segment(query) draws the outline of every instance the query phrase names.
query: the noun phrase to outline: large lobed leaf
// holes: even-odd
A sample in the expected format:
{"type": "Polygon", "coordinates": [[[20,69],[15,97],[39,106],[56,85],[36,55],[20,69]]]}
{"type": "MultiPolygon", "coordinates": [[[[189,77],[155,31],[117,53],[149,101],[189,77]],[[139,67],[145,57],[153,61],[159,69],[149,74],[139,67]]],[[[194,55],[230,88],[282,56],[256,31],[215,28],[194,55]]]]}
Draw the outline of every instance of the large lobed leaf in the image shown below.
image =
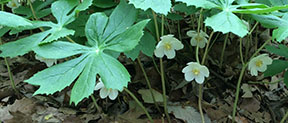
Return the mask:
{"type": "Polygon", "coordinates": [[[32,26],[31,22],[29,20],[17,15],[10,13],[2,11],[0,11],[0,25],[10,27],[16,28],[22,26],[32,26]]]}
{"type": "Polygon", "coordinates": [[[86,59],[87,55],[86,53],[86,55],[82,55],[81,57],[71,60],[61,64],[56,65],[52,67],[46,69],[40,72],[39,72],[29,79],[24,81],[24,82],[28,82],[30,84],[36,85],[40,85],[40,87],[34,94],[34,95],[41,94],[52,94],[63,89],[71,84],[78,76],[82,71],[88,61],[88,59],[86,59]]]}
{"type": "Polygon", "coordinates": [[[136,7],[134,8],[139,8],[145,11],[150,8],[157,13],[158,13],[162,14],[167,15],[170,10],[171,6],[172,6],[171,1],[172,0],[129,0],[129,3],[134,5],[136,7]]]}

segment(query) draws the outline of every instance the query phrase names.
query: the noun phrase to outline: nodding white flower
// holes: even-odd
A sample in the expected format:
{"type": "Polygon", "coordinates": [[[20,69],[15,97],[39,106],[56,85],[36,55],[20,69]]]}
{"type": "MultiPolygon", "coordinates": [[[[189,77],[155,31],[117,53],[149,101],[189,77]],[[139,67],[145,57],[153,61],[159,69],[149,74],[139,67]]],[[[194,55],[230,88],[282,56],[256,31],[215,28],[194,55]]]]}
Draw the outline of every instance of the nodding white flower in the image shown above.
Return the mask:
{"type": "Polygon", "coordinates": [[[12,9],[15,9],[19,7],[20,5],[21,7],[21,3],[17,0],[13,0],[9,1],[6,5],[8,7],[12,9]]]}
{"type": "Polygon", "coordinates": [[[156,57],[162,58],[165,54],[169,60],[170,59],[174,58],[176,53],[175,54],[175,50],[178,50],[183,49],[184,45],[177,39],[172,36],[174,35],[166,35],[161,37],[161,41],[158,43],[154,52],[156,57]]]}
{"type": "Polygon", "coordinates": [[[94,89],[95,90],[99,90],[100,88],[100,97],[103,99],[107,97],[108,95],[111,100],[115,100],[118,95],[118,90],[114,89],[107,89],[101,79],[102,78],[100,78],[98,83],[96,85],[94,89]]]}
{"type": "Polygon", "coordinates": [[[256,57],[252,58],[248,65],[248,69],[250,70],[250,74],[253,76],[257,76],[258,75],[258,71],[263,72],[267,69],[267,65],[268,65],[272,64],[272,60],[273,61],[269,56],[268,54],[262,54],[256,57]]]}
{"type": "Polygon", "coordinates": [[[35,57],[36,59],[40,61],[45,63],[47,67],[51,67],[52,65],[57,64],[57,59],[48,59],[43,57],[36,54],[35,57]]]}
{"type": "Polygon", "coordinates": [[[206,43],[207,43],[208,40],[206,39],[209,37],[206,33],[201,30],[200,33],[199,33],[195,31],[191,30],[187,32],[187,35],[190,37],[192,37],[190,41],[190,42],[192,46],[197,46],[197,44],[199,48],[204,48],[206,43]]]}
{"type": "Polygon", "coordinates": [[[202,84],[204,82],[204,78],[209,76],[209,71],[207,67],[196,62],[189,62],[188,64],[187,62],[187,66],[181,71],[185,74],[184,75],[186,81],[191,81],[195,79],[197,83],[202,84]]]}

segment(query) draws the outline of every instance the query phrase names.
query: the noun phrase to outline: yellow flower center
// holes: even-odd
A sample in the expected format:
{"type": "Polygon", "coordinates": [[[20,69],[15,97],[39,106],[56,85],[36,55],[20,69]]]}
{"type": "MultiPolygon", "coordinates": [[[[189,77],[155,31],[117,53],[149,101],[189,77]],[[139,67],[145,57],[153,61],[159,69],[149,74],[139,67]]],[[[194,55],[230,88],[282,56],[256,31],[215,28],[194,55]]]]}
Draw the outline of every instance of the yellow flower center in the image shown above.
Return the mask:
{"type": "Polygon", "coordinates": [[[195,40],[198,42],[200,42],[204,39],[198,34],[195,38],[195,40]]]}
{"type": "Polygon", "coordinates": [[[170,50],[172,47],[170,43],[165,43],[164,47],[165,47],[166,50],[170,50]]]}
{"type": "Polygon", "coordinates": [[[193,69],[192,72],[195,74],[193,75],[197,75],[201,72],[197,69],[193,69]]]}
{"type": "Polygon", "coordinates": [[[13,7],[17,7],[16,3],[14,2],[13,1],[11,6],[13,7]]]}
{"type": "Polygon", "coordinates": [[[257,67],[261,67],[263,64],[264,63],[260,60],[257,60],[255,64],[256,64],[257,67]]]}

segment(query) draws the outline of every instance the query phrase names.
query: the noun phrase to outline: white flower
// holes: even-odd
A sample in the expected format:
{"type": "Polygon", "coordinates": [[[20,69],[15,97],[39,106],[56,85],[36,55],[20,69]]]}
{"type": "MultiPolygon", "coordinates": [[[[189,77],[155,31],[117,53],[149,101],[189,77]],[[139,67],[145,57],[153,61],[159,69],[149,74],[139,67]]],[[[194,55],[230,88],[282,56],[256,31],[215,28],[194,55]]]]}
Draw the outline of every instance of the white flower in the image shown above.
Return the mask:
{"type": "Polygon", "coordinates": [[[6,5],[8,7],[12,9],[15,9],[19,7],[20,6],[21,6],[20,2],[17,0],[13,0],[9,1],[6,5]]]}
{"type": "Polygon", "coordinates": [[[263,72],[267,69],[267,65],[273,64],[272,63],[273,60],[267,55],[269,54],[262,54],[258,56],[253,58],[253,60],[252,58],[248,65],[248,69],[250,70],[250,74],[253,76],[257,76],[258,75],[258,71],[263,72]]]}
{"type": "Polygon", "coordinates": [[[161,41],[158,43],[154,52],[157,57],[161,58],[165,55],[164,54],[166,55],[168,59],[171,59],[175,57],[175,50],[178,50],[183,49],[184,45],[177,39],[172,36],[174,35],[166,35],[161,37],[161,41]]]}
{"type": "Polygon", "coordinates": [[[100,78],[98,83],[96,85],[94,89],[95,90],[99,90],[100,88],[100,97],[103,99],[107,97],[108,95],[111,100],[115,100],[118,95],[118,90],[114,89],[110,89],[112,88],[108,89],[106,88],[101,79],[102,78],[100,78]]]}
{"type": "Polygon", "coordinates": [[[200,63],[194,62],[190,62],[186,64],[189,65],[185,67],[182,71],[184,74],[186,82],[187,81],[191,81],[195,79],[197,83],[202,84],[204,81],[204,77],[208,77],[209,75],[209,71],[207,67],[199,64],[200,63]]]}
{"type": "Polygon", "coordinates": [[[207,43],[208,40],[206,39],[209,37],[206,33],[201,30],[199,34],[195,31],[194,31],[191,30],[187,32],[187,35],[190,37],[192,37],[190,41],[190,42],[192,46],[197,46],[198,44],[199,48],[204,48],[206,43],[207,43]]]}
{"type": "Polygon", "coordinates": [[[43,57],[36,54],[35,57],[36,59],[40,61],[45,63],[47,67],[51,67],[53,64],[57,64],[57,59],[48,59],[43,57]]]}
{"type": "Polygon", "coordinates": [[[4,27],[0,25],[0,29],[2,29],[4,27]]]}

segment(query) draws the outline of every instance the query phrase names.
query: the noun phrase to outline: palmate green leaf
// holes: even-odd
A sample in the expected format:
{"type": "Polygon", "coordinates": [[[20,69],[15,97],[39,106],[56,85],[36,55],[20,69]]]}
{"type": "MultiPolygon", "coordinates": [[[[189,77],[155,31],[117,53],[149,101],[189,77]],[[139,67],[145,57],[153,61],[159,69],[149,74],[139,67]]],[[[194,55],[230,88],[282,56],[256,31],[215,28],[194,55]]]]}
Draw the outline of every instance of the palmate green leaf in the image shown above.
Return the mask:
{"type": "Polygon", "coordinates": [[[0,57],[15,57],[21,55],[23,55],[27,53],[33,49],[33,48],[37,47],[39,42],[43,40],[48,34],[47,32],[41,32],[28,37],[23,38],[13,42],[5,43],[5,44],[0,46],[0,51],[2,51],[2,53],[0,53],[0,57]]]}
{"type": "Polygon", "coordinates": [[[282,56],[286,58],[288,58],[288,47],[282,44],[280,44],[279,43],[278,48],[274,46],[265,46],[265,49],[272,53],[276,54],[280,56],[282,56]]]}
{"type": "Polygon", "coordinates": [[[261,23],[261,25],[267,28],[273,28],[280,27],[284,25],[288,25],[288,23],[284,20],[276,16],[272,15],[262,15],[252,14],[251,17],[257,21],[261,23]]]}
{"type": "Polygon", "coordinates": [[[288,66],[288,61],[280,60],[273,60],[272,64],[267,66],[267,70],[264,72],[264,76],[267,77],[269,76],[273,76],[279,73],[284,71],[288,66]]]}
{"type": "Polygon", "coordinates": [[[249,14],[260,14],[273,12],[278,10],[287,9],[288,9],[288,5],[283,5],[285,6],[277,6],[264,8],[260,8],[244,9],[237,9],[232,12],[234,13],[249,14]]]}
{"type": "MultiPolygon", "coordinates": [[[[109,27],[109,23],[115,22],[120,17],[115,15],[108,18],[102,13],[93,13],[87,22],[85,31],[88,39],[90,42],[91,47],[60,41],[41,45],[34,49],[35,52],[45,58],[62,58],[71,56],[77,54],[83,54],[79,58],[68,61],[58,65],[53,66],[38,73],[28,80],[26,82],[36,85],[40,85],[40,87],[36,94],[44,93],[49,94],[59,91],[68,86],[75,80],[80,73],[81,73],[72,90],[70,103],[74,102],[75,104],[79,103],[82,99],[91,95],[95,85],[95,79],[97,74],[100,76],[106,88],[116,89],[122,91],[125,86],[126,88],[130,79],[130,75],[123,65],[115,58],[114,58],[105,51],[116,51],[120,52],[133,49],[137,45],[143,34],[143,28],[147,25],[148,20],[141,21],[133,26],[130,26],[134,23],[135,18],[123,19],[128,21],[131,25],[121,24],[126,22],[119,23],[120,28],[112,24],[115,28],[109,27]],[[111,31],[105,41],[103,37],[108,27],[114,31],[111,31]],[[47,73],[51,72],[55,71],[52,76],[47,73]],[[68,73],[73,75],[67,78],[68,73]],[[112,36],[111,40],[106,40],[112,36]],[[65,70],[60,69],[64,66],[65,70]],[[122,29],[115,33],[118,29],[122,29]],[[61,85],[60,81],[64,81],[61,85]],[[49,82],[53,80],[53,83],[49,82]]],[[[123,2],[122,4],[118,5],[118,9],[115,9],[113,13],[123,14],[126,5],[131,6],[123,2]],[[121,12],[114,12],[119,11],[121,12]]]]}
{"type": "MultiPolygon", "coordinates": [[[[278,29],[273,30],[273,32],[272,37],[278,41],[279,42],[283,41],[284,40],[288,37],[288,25],[281,25],[283,26],[278,26],[278,29]]],[[[287,13],[282,17],[282,21],[283,19],[287,24],[288,22],[288,13],[287,13]]]]}
{"type": "Polygon", "coordinates": [[[101,42],[101,43],[109,41],[117,35],[123,32],[135,22],[137,15],[137,10],[132,6],[134,5],[129,5],[123,0],[122,0],[118,6],[115,9],[112,13],[109,18],[109,21],[103,34],[103,39],[100,39],[104,42],[101,42]]]}
{"type": "Polygon", "coordinates": [[[23,26],[32,26],[31,21],[20,16],[10,13],[2,11],[0,11],[0,27],[1,25],[4,26],[16,28],[23,26]]]}
{"type": "Polygon", "coordinates": [[[48,45],[38,46],[33,49],[33,51],[37,54],[41,56],[45,56],[45,58],[52,59],[60,59],[75,55],[83,53],[87,53],[92,50],[91,48],[81,45],[75,43],[71,43],[62,41],[56,41],[58,42],[54,42],[48,45]]]}
{"type": "Polygon", "coordinates": [[[98,72],[98,68],[94,65],[96,63],[92,62],[96,59],[97,54],[92,54],[87,58],[89,62],[87,62],[83,71],[76,82],[75,83],[72,89],[71,93],[70,104],[73,102],[76,104],[77,104],[84,98],[88,97],[93,93],[96,81],[96,76],[98,72]]]}
{"type": "Polygon", "coordinates": [[[223,11],[211,17],[208,17],[205,21],[206,26],[210,26],[215,32],[218,31],[219,31],[225,34],[226,33],[231,32],[241,37],[243,37],[248,33],[248,29],[246,25],[244,24],[242,20],[241,20],[234,14],[231,12],[223,11]]]}
{"type": "Polygon", "coordinates": [[[145,31],[144,34],[141,39],[139,43],[133,50],[126,52],[125,51],[125,55],[126,55],[133,60],[135,60],[138,56],[141,50],[142,52],[142,53],[148,56],[152,57],[153,55],[154,50],[156,45],[156,41],[154,37],[148,32],[145,31]]]}
{"type": "MultiPolygon", "coordinates": [[[[33,2],[32,5],[34,9],[34,12],[36,16],[38,19],[46,16],[50,14],[51,14],[51,9],[49,6],[47,9],[47,5],[48,6],[55,0],[49,0],[43,1],[37,0],[33,2]]],[[[13,10],[14,13],[22,15],[25,15],[25,18],[32,18],[33,16],[33,14],[31,10],[30,6],[21,6],[13,10]]]]}
{"type": "Polygon", "coordinates": [[[143,34],[143,31],[142,31],[146,25],[149,21],[150,20],[144,20],[140,22],[139,22],[126,30],[126,31],[122,33],[115,37],[116,38],[106,44],[105,49],[111,50],[119,52],[123,52],[131,50],[137,45],[141,38],[143,34]]]}
{"type": "Polygon", "coordinates": [[[97,68],[102,81],[104,84],[106,88],[116,89],[122,91],[123,89],[123,87],[127,87],[128,83],[130,80],[130,75],[124,66],[117,60],[111,56],[104,53],[100,53],[95,59],[94,61],[95,63],[95,67],[97,68]]]}
{"type": "Polygon", "coordinates": [[[89,17],[89,18],[85,27],[86,36],[88,40],[88,44],[92,46],[97,46],[104,41],[102,41],[102,35],[103,37],[104,30],[108,22],[108,17],[103,13],[95,13],[93,14],[89,17]]]}
{"type": "Polygon", "coordinates": [[[214,3],[209,0],[174,0],[177,2],[182,2],[187,4],[187,6],[191,6],[192,5],[196,7],[197,8],[201,7],[202,8],[208,9],[215,8],[219,8],[219,7],[218,5],[214,3]]]}
{"type": "Polygon", "coordinates": [[[46,69],[40,72],[39,72],[29,79],[24,81],[30,84],[36,85],[40,85],[40,88],[32,95],[43,94],[52,94],[63,89],[71,84],[78,76],[81,73],[88,61],[88,59],[86,59],[87,55],[86,53],[86,55],[82,55],[81,57],[62,63],[46,69]]]}
{"type": "Polygon", "coordinates": [[[71,30],[64,27],[58,27],[60,28],[54,27],[47,32],[51,32],[45,40],[43,40],[40,44],[51,42],[61,38],[69,35],[72,35],[76,32],[73,30],[71,30]]]}
{"type": "Polygon", "coordinates": [[[150,8],[157,13],[167,15],[170,10],[171,6],[172,6],[171,1],[172,0],[129,0],[129,4],[132,4],[136,7],[134,8],[139,8],[145,11],[150,8]]]}

